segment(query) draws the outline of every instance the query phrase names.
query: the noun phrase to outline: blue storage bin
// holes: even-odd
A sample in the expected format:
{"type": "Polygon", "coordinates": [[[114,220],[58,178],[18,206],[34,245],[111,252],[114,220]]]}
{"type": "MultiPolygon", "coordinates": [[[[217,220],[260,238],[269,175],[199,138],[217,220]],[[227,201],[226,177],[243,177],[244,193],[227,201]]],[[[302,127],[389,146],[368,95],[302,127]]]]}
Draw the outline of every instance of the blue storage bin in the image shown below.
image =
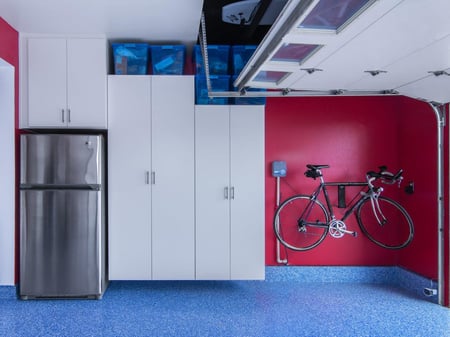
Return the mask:
{"type": "Polygon", "coordinates": [[[112,45],[113,51],[115,74],[120,75],[143,75],[147,74],[148,56],[148,44],[142,43],[113,43],[112,45]]]}
{"type": "MultiPolygon", "coordinates": [[[[244,96],[240,97],[233,97],[232,103],[236,105],[265,105],[266,103],[266,97],[249,97],[244,96]]],[[[246,90],[249,92],[262,92],[266,91],[266,89],[260,88],[250,88],[246,90]]],[[[233,91],[237,91],[238,88],[233,86],[234,81],[235,81],[238,76],[236,75],[232,77],[231,87],[233,87],[233,91]]]]}
{"type": "Polygon", "coordinates": [[[153,74],[160,75],[181,75],[184,73],[185,53],[186,49],[184,45],[165,45],[159,46],[153,45],[150,46],[151,50],[151,54],[152,68],[153,74]]]}
{"type": "MultiPolygon", "coordinates": [[[[209,71],[211,75],[229,75],[229,63],[230,45],[208,45],[207,48],[208,53],[208,57],[209,71]]],[[[194,45],[194,60],[195,64],[196,74],[205,74],[203,58],[200,45],[194,45]]]]}
{"type": "Polygon", "coordinates": [[[233,76],[234,75],[239,75],[243,68],[247,63],[255,51],[257,47],[256,45],[236,45],[231,47],[232,63],[233,76]]]}
{"type": "MultiPolygon", "coordinates": [[[[203,105],[210,105],[208,104],[217,105],[227,105],[229,102],[228,97],[221,97],[209,98],[208,93],[205,75],[196,75],[195,78],[196,104],[203,105]]],[[[211,75],[210,78],[211,83],[212,91],[229,91],[230,81],[230,75],[211,75]]]]}

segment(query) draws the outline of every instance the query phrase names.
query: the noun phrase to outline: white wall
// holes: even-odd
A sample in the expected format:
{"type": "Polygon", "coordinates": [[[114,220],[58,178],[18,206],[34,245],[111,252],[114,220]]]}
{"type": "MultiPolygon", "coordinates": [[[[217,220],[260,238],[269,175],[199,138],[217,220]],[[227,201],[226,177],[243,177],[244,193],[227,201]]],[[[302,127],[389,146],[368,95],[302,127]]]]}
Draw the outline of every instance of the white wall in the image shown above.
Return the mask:
{"type": "Polygon", "coordinates": [[[15,222],[14,220],[15,206],[14,198],[15,194],[15,159],[14,136],[14,67],[0,58],[0,257],[0,285],[14,285],[14,245],[15,239],[14,234],[15,222]]]}

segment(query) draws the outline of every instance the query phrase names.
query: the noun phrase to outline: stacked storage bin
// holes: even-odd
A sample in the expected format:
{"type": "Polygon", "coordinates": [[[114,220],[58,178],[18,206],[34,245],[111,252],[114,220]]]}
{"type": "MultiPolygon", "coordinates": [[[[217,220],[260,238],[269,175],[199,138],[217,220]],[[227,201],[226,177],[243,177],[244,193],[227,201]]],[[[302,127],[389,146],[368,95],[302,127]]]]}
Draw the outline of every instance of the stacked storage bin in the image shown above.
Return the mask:
{"type": "Polygon", "coordinates": [[[154,75],[181,75],[184,73],[185,53],[186,49],[184,45],[164,45],[160,46],[156,45],[151,45],[151,52],[152,70],[154,75]]]}
{"type": "Polygon", "coordinates": [[[184,73],[185,53],[185,45],[149,45],[146,43],[112,43],[114,63],[114,73],[118,75],[143,75],[148,74],[149,55],[150,53],[152,68],[152,73],[156,75],[181,75],[184,73]]]}
{"type": "Polygon", "coordinates": [[[112,45],[114,62],[115,74],[120,75],[143,75],[147,74],[148,54],[148,44],[144,43],[113,43],[112,45]]]}
{"type": "Polygon", "coordinates": [[[255,51],[257,46],[253,45],[235,45],[231,47],[232,59],[233,75],[239,75],[239,74],[247,63],[255,51]]]}
{"type": "MultiPolygon", "coordinates": [[[[212,91],[229,91],[230,86],[229,63],[229,58],[230,46],[226,45],[207,45],[209,71],[212,91]]],[[[207,104],[222,105],[230,103],[227,97],[221,97],[209,98],[208,94],[205,71],[203,57],[201,47],[200,45],[195,45],[194,50],[193,57],[195,65],[195,74],[196,104],[207,104]]]]}
{"type": "MultiPolygon", "coordinates": [[[[231,47],[233,74],[231,85],[234,91],[237,91],[237,87],[234,87],[233,84],[236,79],[255,51],[257,46],[251,45],[236,45],[231,47]]],[[[237,105],[264,105],[266,101],[265,97],[251,97],[253,98],[245,97],[234,97],[233,103],[237,105]]],[[[265,89],[252,88],[247,91],[265,91],[265,89]]]]}
{"type": "MultiPolygon", "coordinates": [[[[239,45],[235,46],[221,45],[208,45],[208,62],[212,91],[218,92],[222,91],[237,90],[232,84],[249,60],[257,47],[253,45],[239,45]]],[[[197,44],[194,48],[194,54],[193,58],[195,63],[196,79],[196,104],[233,104],[252,105],[254,104],[265,105],[265,97],[237,97],[233,98],[221,97],[209,98],[208,95],[204,65],[201,47],[197,44]]],[[[249,89],[249,91],[264,91],[264,89],[249,89]]]]}

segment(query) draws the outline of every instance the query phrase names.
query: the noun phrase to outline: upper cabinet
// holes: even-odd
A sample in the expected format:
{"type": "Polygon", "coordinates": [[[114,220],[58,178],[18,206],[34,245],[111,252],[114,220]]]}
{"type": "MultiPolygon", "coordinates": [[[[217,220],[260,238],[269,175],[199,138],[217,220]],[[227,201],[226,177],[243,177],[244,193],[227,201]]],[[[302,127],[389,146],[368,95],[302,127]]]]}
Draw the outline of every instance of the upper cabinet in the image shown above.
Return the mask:
{"type": "Polygon", "coordinates": [[[105,39],[99,38],[27,38],[23,45],[25,49],[23,56],[26,61],[24,78],[28,85],[22,86],[21,128],[70,128],[107,129],[107,43],[105,39]]]}

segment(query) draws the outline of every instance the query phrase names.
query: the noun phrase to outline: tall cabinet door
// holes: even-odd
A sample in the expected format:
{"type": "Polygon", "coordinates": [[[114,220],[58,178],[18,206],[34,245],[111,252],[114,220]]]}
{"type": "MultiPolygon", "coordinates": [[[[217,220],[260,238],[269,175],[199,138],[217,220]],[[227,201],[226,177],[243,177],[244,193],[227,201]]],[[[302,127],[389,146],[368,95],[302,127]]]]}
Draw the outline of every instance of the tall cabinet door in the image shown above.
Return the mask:
{"type": "Polygon", "coordinates": [[[151,105],[150,101],[151,83],[149,76],[108,76],[109,91],[108,100],[109,111],[108,126],[108,163],[109,227],[109,276],[111,280],[140,280],[151,279],[151,187],[150,182],[151,160],[151,117],[150,113],[151,105]]]}
{"type": "Polygon", "coordinates": [[[194,81],[193,76],[152,76],[152,100],[151,104],[152,124],[152,268],[153,279],[195,279],[194,226],[194,96],[194,81]]]}
{"type": "Polygon", "coordinates": [[[197,105],[195,118],[196,180],[196,279],[230,279],[230,195],[229,180],[230,164],[229,160],[230,156],[229,145],[230,141],[229,124],[229,106],[205,106],[197,105]]]}
{"type": "Polygon", "coordinates": [[[249,105],[247,106],[230,106],[231,176],[230,184],[231,196],[231,279],[265,279],[265,244],[264,179],[264,105],[249,105]]]}

